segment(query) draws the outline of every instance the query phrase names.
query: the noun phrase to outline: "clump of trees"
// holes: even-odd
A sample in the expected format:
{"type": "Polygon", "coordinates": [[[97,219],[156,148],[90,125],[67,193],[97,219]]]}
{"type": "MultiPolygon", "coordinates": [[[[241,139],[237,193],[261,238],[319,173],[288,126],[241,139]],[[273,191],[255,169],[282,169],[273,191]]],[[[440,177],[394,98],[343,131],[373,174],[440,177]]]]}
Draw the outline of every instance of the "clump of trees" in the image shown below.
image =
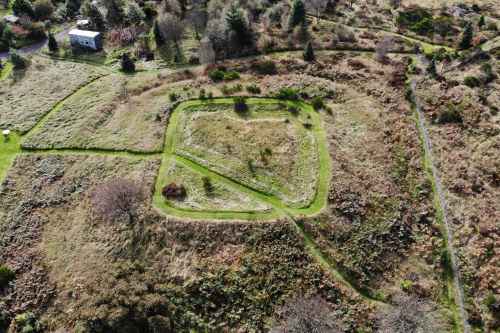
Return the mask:
{"type": "Polygon", "coordinates": [[[96,212],[102,219],[111,224],[116,224],[125,221],[128,225],[132,225],[136,222],[140,215],[146,199],[145,191],[142,185],[134,180],[118,179],[112,179],[105,182],[96,189],[93,196],[93,207],[96,212]]]}

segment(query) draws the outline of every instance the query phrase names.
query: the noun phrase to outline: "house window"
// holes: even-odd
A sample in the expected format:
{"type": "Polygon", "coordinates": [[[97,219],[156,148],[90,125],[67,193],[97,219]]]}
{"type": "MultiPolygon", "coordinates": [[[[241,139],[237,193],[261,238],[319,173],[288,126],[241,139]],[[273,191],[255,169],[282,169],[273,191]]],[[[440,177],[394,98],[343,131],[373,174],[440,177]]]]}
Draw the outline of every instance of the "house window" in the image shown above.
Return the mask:
{"type": "Polygon", "coordinates": [[[86,38],[84,41],[86,45],[89,45],[89,42],[86,38]]]}

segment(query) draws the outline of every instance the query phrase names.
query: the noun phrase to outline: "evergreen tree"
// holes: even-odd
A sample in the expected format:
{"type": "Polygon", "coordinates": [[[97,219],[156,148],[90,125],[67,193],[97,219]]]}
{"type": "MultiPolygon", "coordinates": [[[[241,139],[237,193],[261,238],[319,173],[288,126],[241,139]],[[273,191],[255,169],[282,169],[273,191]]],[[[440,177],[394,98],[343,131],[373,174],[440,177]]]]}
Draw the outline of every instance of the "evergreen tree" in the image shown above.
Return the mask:
{"type": "Polygon", "coordinates": [[[462,51],[463,50],[469,49],[472,45],[472,43],[474,35],[474,31],[472,21],[469,21],[466,26],[461,37],[459,41],[459,47],[462,51]]]}
{"type": "Polygon", "coordinates": [[[126,15],[126,19],[129,24],[136,25],[140,25],[142,21],[146,16],[142,9],[134,2],[133,2],[128,5],[128,10],[126,15]]]}
{"type": "Polygon", "coordinates": [[[484,26],[485,24],[485,20],[484,13],[480,18],[478,22],[478,27],[480,27],[480,28],[484,26]]]}
{"type": "Polygon", "coordinates": [[[162,36],[158,21],[155,18],[153,25],[153,32],[155,41],[157,45],[157,46],[166,44],[165,43],[165,38],[162,36]]]}
{"type": "Polygon", "coordinates": [[[54,52],[58,50],[58,45],[56,40],[54,36],[49,32],[48,37],[48,47],[51,52],[54,52]]]}
{"type": "Polygon", "coordinates": [[[233,6],[226,16],[226,20],[232,30],[236,32],[237,40],[238,45],[247,45],[251,43],[250,37],[250,33],[247,20],[244,16],[243,11],[234,7],[233,6]]]}
{"type": "Polygon", "coordinates": [[[82,10],[84,15],[88,17],[89,17],[91,23],[94,28],[99,31],[103,31],[105,27],[105,22],[103,14],[102,14],[97,5],[90,1],[86,1],[82,6],[82,10]]]}
{"type": "Polygon", "coordinates": [[[135,64],[133,60],[131,58],[128,53],[123,53],[122,57],[121,62],[122,71],[127,73],[131,73],[135,71],[135,64]]]}
{"type": "Polygon", "coordinates": [[[306,61],[314,61],[315,59],[314,51],[313,48],[312,43],[313,42],[309,41],[306,48],[303,53],[303,59],[306,61]]]}
{"type": "Polygon", "coordinates": [[[15,15],[20,16],[24,15],[25,14],[32,18],[34,17],[34,8],[30,1],[26,0],[14,0],[12,3],[11,7],[15,15]]]}
{"type": "Polygon", "coordinates": [[[436,72],[436,61],[435,56],[429,63],[429,64],[426,70],[429,74],[435,74],[436,72]]]}
{"type": "Polygon", "coordinates": [[[305,24],[306,20],[306,8],[304,0],[293,0],[291,7],[291,9],[289,21],[289,28],[293,29],[296,26],[301,24],[305,24]]]}

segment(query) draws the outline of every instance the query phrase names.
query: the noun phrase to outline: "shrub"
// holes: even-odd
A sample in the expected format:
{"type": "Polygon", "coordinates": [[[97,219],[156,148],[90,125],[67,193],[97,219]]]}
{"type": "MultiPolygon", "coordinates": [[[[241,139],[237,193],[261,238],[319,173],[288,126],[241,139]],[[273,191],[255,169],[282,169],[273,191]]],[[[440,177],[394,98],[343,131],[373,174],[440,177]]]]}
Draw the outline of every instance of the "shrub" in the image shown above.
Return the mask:
{"type": "Polygon", "coordinates": [[[298,98],[298,92],[296,89],[290,88],[281,88],[275,95],[276,98],[279,99],[286,100],[284,99],[297,100],[298,98]]]}
{"type": "Polygon", "coordinates": [[[169,94],[169,98],[171,102],[174,102],[178,100],[179,96],[179,95],[174,92],[172,92],[169,94]]]}
{"type": "Polygon", "coordinates": [[[309,41],[303,53],[303,59],[306,61],[313,61],[315,60],[315,56],[313,48],[312,43],[313,42],[309,41]]]}
{"type": "Polygon", "coordinates": [[[150,19],[156,16],[157,16],[158,13],[154,6],[150,5],[147,5],[142,7],[142,11],[143,11],[146,17],[146,19],[150,19]]]}
{"type": "Polygon", "coordinates": [[[480,12],[481,10],[478,4],[476,3],[474,3],[471,8],[473,8],[471,9],[475,12],[480,12]]]}
{"type": "Polygon", "coordinates": [[[121,65],[122,71],[127,73],[131,73],[135,71],[135,64],[134,62],[128,53],[123,53],[121,61],[121,65]]]}
{"type": "Polygon", "coordinates": [[[223,80],[227,81],[237,79],[241,78],[240,77],[239,73],[234,71],[232,71],[223,76],[223,80]]]}
{"type": "Polygon", "coordinates": [[[7,266],[5,265],[1,266],[0,267],[0,289],[7,285],[9,282],[13,280],[15,276],[15,272],[7,266]]]}
{"type": "Polygon", "coordinates": [[[485,29],[488,30],[490,30],[494,31],[498,30],[498,28],[496,24],[492,22],[491,22],[487,24],[485,29]]]}
{"type": "Polygon", "coordinates": [[[403,290],[408,291],[411,287],[412,286],[412,282],[408,280],[404,280],[401,282],[401,286],[403,290]]]}
{"type": "Polygon", "coordinates": [[[297,106],[293,105],[292,105],[288,107],[288,111],[292,114],[296,116],[297,115],[299,114],[299,108],[297,106]]]}
{"type": "Polygon", "coordinates": [[[202,178],[203,186],[206,192],[212,192],[213,190],[213,186],[211,180],[208,176],[203,176],[202,178]]]}
{"type": "Polygon", "coordinates": [[[205,96],[206,92],[205,89],[201,88],[203,89],[200,89],[199,93],[199,97],[197,98],[201,99],[205,99],[206,98],[206,94],[205,96]]]}
{"type": "Polygon", "coordinates": [[[455,108],[451,109],[446,109],[440,112],[438,119],[438,122],[442,124],[447,123],[460,123],[462,122],[462,118],[460,112],[455,108]]]}
{"type": "Polygon", "coordinates": [[[484,64],[480,66],[480,70],[485,73],[487,73],[487,74],[492,72],[492,65],[489,63],[484,63],[484,64]]]}
{"type": "Polygon", "coordinates": [[[58,50],[58,45],[56,40],[54,36],[49,32],[48,39],[48,47],[51,52],[54,52],[58,50]]]}
{"type": "Polygon", "coordinates": [[[308,122],[304,123],[303,124],[304,128],[309,129],[313,128],[312,127],[312,124],[308,122]]]}
{"type": "Polygon", "coordinates": [[[181,198],[186,196],[186,190],[184,185],[180,184],[172,183],[170,183],[165,185],[162,189],[162,194],[167,198],[181,198]]]}
{"type": "Polygon", "coordinates": [[[404,92],[403,95],[405,99],[411,102],[413,99],[413,92],[411,88],[412,87],[407,87],[404,92]]]}
{"type": "Polygon", "coordinates": [[[259,66],[259,72],[264,75],[272,75],[277,74],[277,70],[276,65],[273,61],[263,61],[259,66]]]}
{"type": "Polygon", "coordinates": [[[486,301],[485,304],[488,308],[497,301],[495,296],[491,295],[486,301]]]}
{"type": "Polygon", "coordinates": [[[211,80],[217,82],[215,81],[220,81],[224,80],[224,73],[221,71],[214,71],[208,75],[211,80]]]}
{"type": "Polygon", "coordinates": [[[240,96],[237,96],[233,98],[234,105],[234,109],[236,113],[245,113],[248,109],[248,107],[245,98],[244,98],[240,96]]]}
{"type": "Polygon", "coordinates": [[[39,23],[32,23],[28,26],[29,34],[28,32],[27,38],[34,40],[41,40],[46,38],[47,37],[44,29],[39,23]]]}
{"type": "Polygon", "coordinates": [[[473,88],[474,87],[476,87],[480,85],[480,82],[477,76],[468,76],[464,79],[464,83],[465,85],[473,88]]]}
{"type": "Polygon", "coordinates": [[[14,66],[16,68],[25,68],[27,65],[28,64],[28,60],[23,56],[18,53],[14,50],[11,50],[10,53],[10,61],[14,66]]]}
{"type": "Polygon", "coordinates": [[[300,97],[304,99],[309,98],[309,93],[306,91],[300,91],[299,94],[300,97]]]}
{"type": "Polygon", "coordinates": [[[323,99],[320,97],[316,97],[311,100],[311,104],[315,110],[320,110],[324,105],[323,99]]]}
{"type": "Polygon", "coordinates": [[[208,100],[209,99],[212,99],[213,97],[213,92],[209,91],[207,95],[208,100]]]}
{"type": "Polygon", "coordinates": [[[261,88],[254,84],[252,85],[250,85],[246,86],[246,90],[251,93],[256,94],[260,94],[261,92],[261,88]]]}

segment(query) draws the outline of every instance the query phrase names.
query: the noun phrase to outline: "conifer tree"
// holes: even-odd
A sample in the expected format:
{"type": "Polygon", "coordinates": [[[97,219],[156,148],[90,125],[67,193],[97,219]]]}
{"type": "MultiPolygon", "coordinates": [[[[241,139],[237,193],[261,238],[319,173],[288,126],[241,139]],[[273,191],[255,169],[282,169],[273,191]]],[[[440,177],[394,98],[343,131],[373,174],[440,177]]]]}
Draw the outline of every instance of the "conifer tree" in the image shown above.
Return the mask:
{"type": "Polygon", "coordinates": [[[469,21],[466,26],[459,41],[459,47],[462,51],[463,50],[469,49],[472,45],[473,37],[474,35],[474,31],[473,26],[471,21],[469,21]]]}
{"type": "Polygon", "coordinates": [[[313,48],[312,43],[313,42],[309,41],[306,48],[303,53],[303,59],[306,61],[314,61],[315,59],[314,51],[313,48]]]}
{"type": "Polygon", "coordinates": [[[158,21],[155,18],[153,25],[153,32],[155,41],[157,45],[161,45],[165,44],[165,38],[162,36],[158,21]]]}
{"type": "Polygon", "coordinates": [[[127,73],[131,73],[135,71],[135,64],[133,60],[131,58],[128,53],[123,53],[122,57],[121,62],[122,71],[127,73]]]}
{"type": "Polygon", "coordinates": [[[480,28],[484,26],[485,24],[485,20],[484,13],[480,18],[478,22],[478,27],[480,28]]]}
{"type": "Polygon", "coordinates": [[[242,45],[246,45],[250,44],[250,33],[248,23],[245,18],[241,9],[237,9],[233,6],[229,11],[226,16],[226,20],[232,30],[236,32],[237,40],[238,44],[242,45]]]}
{"type": "Polygon", "coordinates": [[[436,61],[435,56],[429,63],[428,67],[426,68],[428,69],[426,69],[429,74],[435,74],[436,72],[436,61]]]}
{"type": "Polygon", "coordinates": [[[306,20],[306,7],[304,1],[305,0],[293,0],[291,7],[289,22],[289,28],[293,29],[296,26],[301,24],[305,24],[306,20]]]}
{"type": "Polygon", "coordinates": [[[54,52],[58,50],[58,45],[56,40],[54,36],[49,31],[48,38],[48,47],[51,52],[54,52]]]}
{"type": "Polygon", "coordinates": [[[88,1],[82,5],[82,10],[85,16],[89,17],[91,23],[93,27],[99,31],[103,31],[105,28],[105,22],[103,14],[101,12],[96,4],[92,2],[88,1]]]}

